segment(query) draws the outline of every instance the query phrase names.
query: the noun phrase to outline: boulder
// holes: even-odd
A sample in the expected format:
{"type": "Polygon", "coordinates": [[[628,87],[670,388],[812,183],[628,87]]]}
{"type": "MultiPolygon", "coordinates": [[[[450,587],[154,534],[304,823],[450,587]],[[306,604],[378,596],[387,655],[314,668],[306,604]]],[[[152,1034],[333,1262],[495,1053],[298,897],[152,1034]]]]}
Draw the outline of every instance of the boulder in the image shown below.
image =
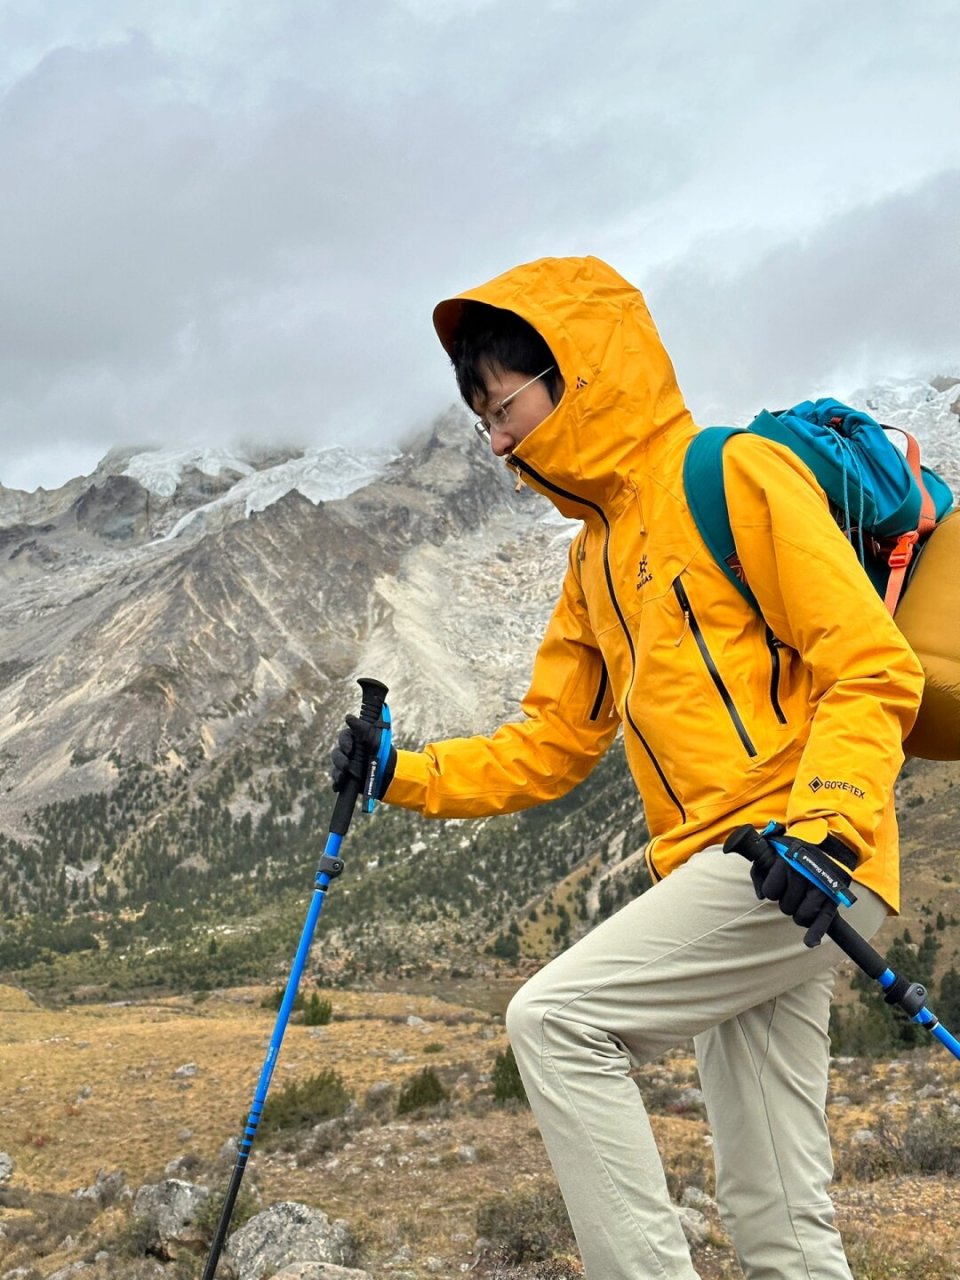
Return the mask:
{"type": "Polygon", "coordinates": [[[123,1171],[118,1169],[108,1174],[105,1170],[99,1169],[94,1181],[90,1186],[78,1189],[73,1194],[74,1198],[93,1201],[98,1207],[103,1208],[116,1203],[124,1194],[126,1190],[123,1171]]]}
{"type": "Polygon", "coordinates": [[[217,1156],[217,1161],[222,1164],[235,1165],[239,1149],[239,1138],[236,1136],[231,1136],[224,1143],[220,1149],[217,1156]]]}
{"type": "Polygon", "coordinates": [[[343,1146],[359,1126],[360,1110],[356,1102],[352,1101],[343,1114],[321,1122],[312,1127],[308,1157],[318,1157],[343,1146]]]}
{"type": "MultiPolygon", "coordinates": [[[[351,1265],[356,1248],[346,1223],[341,1220],[331,1221],[323,1212],[300,1203],[287,1201],[278,1203],[252,1218],[232,1235],[223,1254],[242,1280],[258,1280],[294,1268],[287,1280],[300,1274],[307,1280],[328,1280],[328,1276],[320,1273],[315,1277],[303,1268],[320,1264],[331,1264],[342,1269],[351,1265]]],[[[334,1280],[335,1272],[329,1275],[329,1280],[334,1280]]]]}
{"type": "Polygon", "coordinates": [[[675,1206],[678,1215],[685,1235],[690,1245],[695,1247],[705,1243],[709,1238],[711,1231],[710,1223],[704,1214],[693,1208],[685,1206],[675,1206]]]}
{"type": "Polygon", "coordinates": [[[679,1203],[683,1206],[695,1209],[703,1213],[717,1209],[716,1201],[700,1188],[689,1184],[684,1189],[679,1203]]]}
{"type": "Polygon", "coordinates": [[[136,1194],[133,1207],[134,1217],[147,1222],[152,1230],[151,1250],[165,1258],[173,1258],[180,1251],[202,1253],[209,1247],[206,1237],[196,1224],[197,1215],[211,1194],[208,1188],[176,1178],[169,1178],[160,1183],[141,1186],[136,1194]]]}

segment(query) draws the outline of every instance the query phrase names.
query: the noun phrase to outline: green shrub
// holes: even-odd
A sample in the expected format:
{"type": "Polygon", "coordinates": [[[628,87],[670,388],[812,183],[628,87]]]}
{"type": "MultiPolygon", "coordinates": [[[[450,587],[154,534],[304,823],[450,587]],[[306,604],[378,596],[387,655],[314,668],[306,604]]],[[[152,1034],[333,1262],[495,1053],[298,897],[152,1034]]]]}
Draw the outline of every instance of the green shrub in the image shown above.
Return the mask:
{"type": "MultiPolygon", "coordinates": [[[[332,1018],[332,1005],[330,1001],[320,997],[319,993],[315,991],[307,997],[303,991],[297,991],[291,1007],[291,1012],[303,1011],[303,1025],[316,1026],[329,1024],[332,1018]]],[[[285,988],[277,987],[265,996],[261,1002],[261,1007],[279,1011],[285,994],[285,988]]]]}
{"type": "Polygon", "coordinates": [[[0,1257],[5,1261],[10,1252],[18,1247],[28,1250],[32,1256],[44,1256],[57,1249],[66,1234],[80,1236],[98,1211],[93,1202],[55,1193],[35,1191],[7,1185],[0,1190],[0,1217],[3,1221],[3,1253],[0,1257]]]}
{"type": "Polygon", "coordinates": [[[401,1090],[397,1102],[397,1114],[402,1115],[437,1105],[447,1100],[449,1096],[447,1091],[432,1068],[427,1067],[408,1081],[401,1090]]]}
{"type": "MultiPolygon", "coordinates": [[[[200,1205],[195,1216],[195,1225],[208,1243],[212,1243],[219,1223],[230,1182],[226,1181],[212,1188],[211,1193],[200,1205]]],[[[258,1193],[251,1184],[242,1184],[238,1193],[230,1219],[230,1232],[237,1230],[259,1211],[260,1206],[258,1193]]]]}
{"type": "Polygon", "coordinates": [[[530,1106],[517,1065],[512,1046],[508,1045],[505,1051],[497,1055],[492,1075],[495,1102],[500,1105],[515,1101],[530,1106]]]}
{"type": "Polygon", "coordinates": [[[301,1081],[292,1081],[268,1096],[260,1120],[259,1131],[262,1136],[268,1136],[282,1130],[305,1128],[342,1115],[353,1100],[339,1074],[330,1067],[318,1073],[301,1081]]]}
{"type": "MultiPolygon", "coordinates": [[[[261,1007],[279,1011],[285,994],[285,987],[278,987],[266,995],[261,1002],[261,1007]]],[[[304,1006],[304,996],[302,991],[298,991],[291,1007],[291,1011],[300,1011],[304,1006]]]]}
{"type": "Polygon", "coordinates": [[[476,1213],[476,1227],[478,1234],[490,1240],[497,1258],[508,1265],[539,1262],[575,1249],[575,1241],[564,1204],[558,1188],[548,1183],[542,1183],[530,1189],[516,1194],[498,1196],[480,1205],[476,1213]]]}
{"type": "Polygon", "coordinates": [[[903,1135],[902,1146],[905,1171],[928,1175],[935,1174],[960,1175],[960,1117],[939,1103],[928,1112],[913,1117],[908,1121],[903,1135]]]}
{"type": "Polygon", "coordinates": [[[514,934],[501,932],[497,937],[489,950],[496,957],[506,960],[518,960],[520,952],[519,939],[514,934]]]}
{"type": "Polygon", "coordinates": [[[873,1139],[859,1144],[851,1151],[845,1164],[855,1178],[866,1182],[892,1176],[912,1174],[957,1176],[960,1172],[960,1118],[940,1103],[924,1112],[910,1116],[902,1126],[894,1128],[884,1117],[877,1123],[873,1139]]]}
{"type": "Polygon", "coordinates": [[[332,1004],[330,1000],[321,998],[318,992],[314,992],[303,1004],[303,1024],[309,1026],[324,1026],[330,1024],[332,1017],[332,1004]]]}
{"type": "Polygon", "coordinates": [[[955,1280],[955,1268],[931,1245],[899,1244],[892,1249],[889,1239],[871,1235],[858,1239],[846,1240],[846,1254],[856,1280],[920,1280],[955,1280]]]}
{"type": "Polygon", "coordinates": [[[846,1007],[835,1005],[831,1007],[829,1029],[831,1052],[834,1056],[853,1057],[879,1057],[901,1051],[903,1046],[899,1042],[890,1008],[871,993],[871,1003],[859,1003],[846,1007]]]}
{"type": "Polygon", "coordinates": [[[147,1218],[135,1217],[131,1215],[117,1233],[112,1242],[116,1251],[121,1257],[142,1258],[147,1256],[156,1239],[155,1227],[147,1218]]]}
{"type": "MultiPolygon", "coordinates": [[[[951,967],[942,976],[939,993],[934,1007],[935,1011],[945,1026],[955,1030],[960,1024],[960,975],[955,968],[951,967]]],[[[940,927],[938,917],[938,930],[940,927]]]]}

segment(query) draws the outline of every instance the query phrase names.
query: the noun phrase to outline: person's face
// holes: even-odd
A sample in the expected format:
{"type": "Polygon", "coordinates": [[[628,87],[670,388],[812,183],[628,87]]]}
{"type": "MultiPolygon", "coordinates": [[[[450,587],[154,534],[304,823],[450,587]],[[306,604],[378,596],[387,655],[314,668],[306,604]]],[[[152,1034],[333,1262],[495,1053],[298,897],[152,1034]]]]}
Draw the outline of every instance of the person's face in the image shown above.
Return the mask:
{"type": "Polygon", "coordinates": [[[492,366],[486,372],[485,383],[486,395],[473,404],[473,409],[480,416],[476,427],[479,434],[488,439],[493,453],[500,458],[512,452],[526,436],[552,413],[555,406],[543,380],[544,375],[552,371],[553,366],[532,378],[525,374],[492,366]]]}

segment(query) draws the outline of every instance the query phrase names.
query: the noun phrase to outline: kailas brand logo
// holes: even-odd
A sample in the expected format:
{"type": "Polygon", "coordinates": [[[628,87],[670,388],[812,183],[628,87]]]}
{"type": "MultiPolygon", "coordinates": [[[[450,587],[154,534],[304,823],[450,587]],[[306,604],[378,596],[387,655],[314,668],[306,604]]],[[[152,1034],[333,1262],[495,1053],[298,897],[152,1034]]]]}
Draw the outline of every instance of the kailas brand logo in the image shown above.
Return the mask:
{"type": "Polygon", "coordinates": [[[578,376],[576,382],[576,388],[580,389],[584,388],[588,386],[588,382],[580,376],[578,376]]]}
{"type": "Polygon", "coordinates": [[[746,585],[746,575],[739,557],[735,551],[725,558],[727,564],[737,579],[746,585]]]}
{"type": "Polygon", "coordinates": [[[816,775],[808,784],[809,788],[815,793],[822,789],[831,790],[839,790],[851,793],[858,799],[865,799],[865,791],[853,784],[843,780],[823,780],[816,775]]]}
{"type": "Polygon", "coordinates": [[[636,588],[638,591],[645,585],[653,580],[653,575],[648,566],[648,559],[645,554],[640,560],[638,566],[636,588]]]}

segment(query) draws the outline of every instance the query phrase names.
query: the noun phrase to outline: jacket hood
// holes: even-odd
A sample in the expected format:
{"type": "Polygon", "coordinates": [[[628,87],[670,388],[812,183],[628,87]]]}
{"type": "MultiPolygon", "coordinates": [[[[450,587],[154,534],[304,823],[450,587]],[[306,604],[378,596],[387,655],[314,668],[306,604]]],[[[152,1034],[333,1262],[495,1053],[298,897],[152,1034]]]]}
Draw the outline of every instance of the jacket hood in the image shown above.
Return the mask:
{"type": "Polygon", "coordinates": [[[641,293],[607,264],[594,257],[577,258],[547,258],[516,267],[485,284],[437,304],[433,318],[437,334],[449,355],[465,300],[473,300],[517,313],[536,329],[550,347],[565,383],[565,392],[555,410],[521,442],[512,457],[513,465],[566,515],[582,519],[584,510],[574,497],[602,506],[612,500],[628,476],[651,467],[665,438],[692,435],[696,429],[677,384],[675,373],[641,293]]]}

